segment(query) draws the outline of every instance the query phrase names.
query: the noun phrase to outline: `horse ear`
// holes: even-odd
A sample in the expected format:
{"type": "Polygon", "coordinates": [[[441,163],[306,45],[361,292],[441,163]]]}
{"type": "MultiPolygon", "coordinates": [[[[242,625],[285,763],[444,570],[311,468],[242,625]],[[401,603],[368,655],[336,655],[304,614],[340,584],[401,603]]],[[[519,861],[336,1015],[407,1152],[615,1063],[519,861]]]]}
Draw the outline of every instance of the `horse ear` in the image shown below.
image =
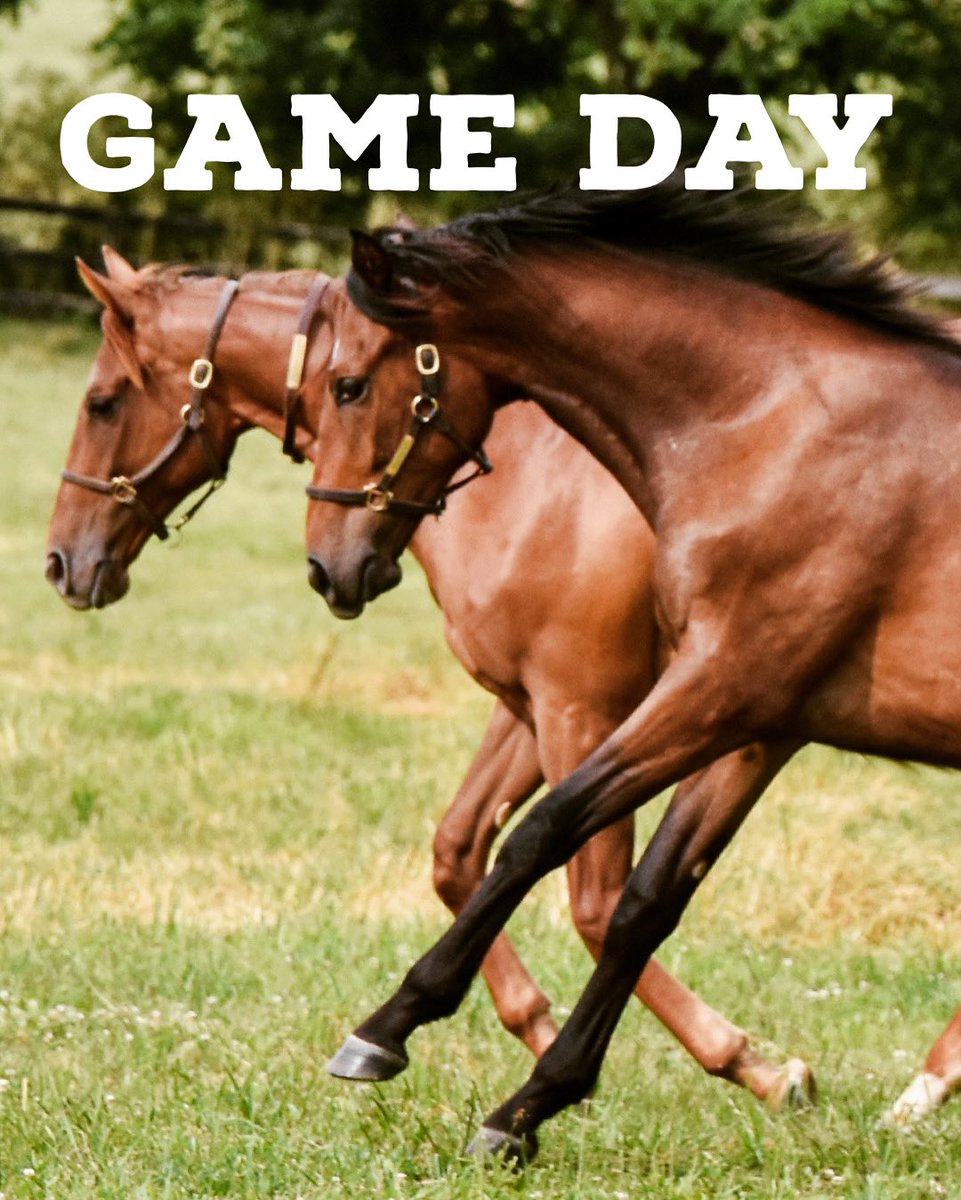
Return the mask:
{"type": "Polygon", "coordinates": [[[416,231],[419,227],[415,221],[406,213],[402,210],[398,210],[394,219],[394,226],[399,229],[409,232],[416,231]]]}
{"type": "Polygon", "coordinates": [[[104,243],[101,249],[108,276],[113,280],[124,283],[129,286],[133,286],[137,279],[137,272],[133,265],[111,246],[104,243]]]}
{"type": "Polygon", "coordinates": [[[90,292],[105,306],[103,321],[104,336],[118,357],[126,373],[135,386],[142,390],[144,386],[143,370],[137,356],[133,333],[133,317],[126,309],[123,302],[125,289],[122,285],[92,269],[77,257],[75,261],[81,279],[90,292]]]}
{"type": "Polygon", "coordinates": [[[391,290],[393,283],[393,267],[389,254],[378,239],[362,231],[351,230],[352,246],[352,267],[363,280],[373,291],[384,294],[391,290]]]}
{"type": "Polygon", "coordinates": [[[80,257],[75,257],[75,264],[80,278],[91,294],[105,306],[111,308],[115,306],[114,290],[110,279],[91,268],[80,257]]]}

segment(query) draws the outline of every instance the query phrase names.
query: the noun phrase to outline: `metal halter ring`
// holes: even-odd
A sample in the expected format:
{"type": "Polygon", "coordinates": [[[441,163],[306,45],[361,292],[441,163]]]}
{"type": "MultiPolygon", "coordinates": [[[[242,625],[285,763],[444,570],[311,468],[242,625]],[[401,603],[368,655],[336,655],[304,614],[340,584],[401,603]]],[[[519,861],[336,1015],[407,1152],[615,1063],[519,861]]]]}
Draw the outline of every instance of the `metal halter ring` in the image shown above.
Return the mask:
{"type": "Polygon", "coordinates": [[[438,400],[431,395],[420,393],[411,398],[411,411],[416,420],[424,424],[429,423],[435,416],[439,408],[438,400]]]}
{"type": "Polygon", "coordinates": [[[180,417],[183,423],[196,431],[200,426],[204,424],[205,418],[204,411],[200,408],[195,406],[191,403],[185,403],[180,410],[180,417]]]}

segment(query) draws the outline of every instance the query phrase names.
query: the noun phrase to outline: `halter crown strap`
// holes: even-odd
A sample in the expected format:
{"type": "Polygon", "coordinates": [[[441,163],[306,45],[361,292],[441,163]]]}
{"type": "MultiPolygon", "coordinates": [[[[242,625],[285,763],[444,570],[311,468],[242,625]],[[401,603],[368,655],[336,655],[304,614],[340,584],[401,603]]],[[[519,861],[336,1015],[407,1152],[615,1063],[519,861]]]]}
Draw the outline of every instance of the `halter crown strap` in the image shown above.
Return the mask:
{"type": "Polygon", "coordinates": [[[328,276],[318,275],[314,280],[305,300],[291,345],[285,387],[283,453],[295,462],[304,462],[304,455],[297,449],[296,442],[297,421],[302,405],[301,389],[311,327],[331,281],[328,276]]]}

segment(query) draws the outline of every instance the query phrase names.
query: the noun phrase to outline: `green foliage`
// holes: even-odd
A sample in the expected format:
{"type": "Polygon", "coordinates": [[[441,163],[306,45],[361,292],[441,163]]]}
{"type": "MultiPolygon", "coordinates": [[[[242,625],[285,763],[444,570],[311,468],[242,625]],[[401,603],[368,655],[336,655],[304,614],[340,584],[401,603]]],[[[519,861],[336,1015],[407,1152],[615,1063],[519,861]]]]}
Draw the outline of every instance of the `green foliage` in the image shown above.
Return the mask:
{"type": "MultiPolygon", "coordinates": [[[[288,96],[294,92],[332,92],[352,118],[360,115],[378,92],[419,92],[424,102],[429,92],[513,92],[518,106],[517,128],[496,133],[498,153],[517,155],[520,187],[540,187],[571,176],[586,160],[586,123],[578,115],[578,95],[584,91],[641,91],[655,95],[673,108],[685,129],[685,153],[695,156],[708,133],[707,98],[710,93],[755,91],[782,103],[791,92],[891,90],[896,96],[895,116],[871,142],[889,202],[886,224],[901,231],[917,226],[950,237],[961,232],[961,116],[954,98],[961,67],[961,4],[956,0],[602,0],[588,5],[578,0],[414,0],[401,6],[377,0],[333,0],[320,6],[291,0],[268,4],[261,0],[125,0],[101,46],[113,62],[129,65],[148,88],[173,145],[185,130],[183,95],[190,89],[237,91],[242,97],[275,164],[296,166],[301,151],[299,125],[290,118],[288,96]]],[[[345,192],[339,196],[283,198],[288,209],[356,215],[357,203],[369,200],[361,184],[372,157],[345,173],[345,192]]],[[[422,168],[436,165],[436,121],[422,113],[412,124],[411,163],[422,168]]],[[[492,197],[431,197],[441,207],[489,204],[492,197]]],[[[623,155],[647,153],[641,133],[625,131],[623,155]]]]}

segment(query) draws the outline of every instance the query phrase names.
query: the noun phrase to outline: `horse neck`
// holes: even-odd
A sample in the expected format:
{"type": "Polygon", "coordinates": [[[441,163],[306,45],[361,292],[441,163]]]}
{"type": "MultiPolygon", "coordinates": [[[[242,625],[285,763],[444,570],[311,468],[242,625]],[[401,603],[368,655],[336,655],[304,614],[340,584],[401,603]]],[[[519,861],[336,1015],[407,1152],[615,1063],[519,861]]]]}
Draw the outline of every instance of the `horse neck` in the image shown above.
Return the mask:
{"type": "Polygon", "coordinates": [[[500,278],[490,305],[472,300],[454,316],[456,352],[481,369],[510,379],[609,468],[655,528],[671,477],[683,459],[680,449],[703,437],[706,429],[738,422],[771,388],[772,376],[783,367],[758,347],[758,330],[779,324],[778,305],[803,311],[793,314],[800,333],[805,306],[774,292],[692,265],[639,258],[591,258],[585,256],[535,258],[516,272],[508,287],[500,278]],[[515,340],[518,327],[526,331],[522,343],[515,340]]]}
{"type": "Polygon", "coordinates": [[[225,401],[232,414],[242,422],[263,428],[280,438],[284,431],[285,381],[290,348],[304,297],[241,291],[225,324],[215,357],[215,370],[223,380],[225,401]]]}

